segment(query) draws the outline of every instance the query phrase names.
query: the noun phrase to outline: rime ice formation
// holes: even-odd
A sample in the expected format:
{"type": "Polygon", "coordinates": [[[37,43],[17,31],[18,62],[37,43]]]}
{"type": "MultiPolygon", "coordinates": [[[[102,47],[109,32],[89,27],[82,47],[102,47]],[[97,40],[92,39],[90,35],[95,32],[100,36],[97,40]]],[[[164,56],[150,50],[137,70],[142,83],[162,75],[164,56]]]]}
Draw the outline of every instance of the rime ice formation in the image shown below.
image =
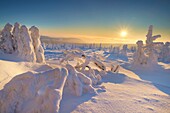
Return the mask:
{"type": "Polygon", "coordinates": [[[60,68],[56,68],[56,69],[51,70],[41,73],[26,72],[26,73],[17,76],[12,79],[9,83],[5,85],[4,89],[0,91],[0,112],[3,113],[57,113],[59,110],[60,102],[62,98],[63,89],[67,78],[68,73],[66,69],[64,68],[58,69],[60,68]]]}
{"type": "Polygon", "coordinates": [[[133,66],[136,67],[140,66],[141,65],[146,65],[147,63],[147,57],[144,52],[143,43],[143,41],[137,41],[136,45],[137,43],[137,50],[134,54],[133,59],[133,66]]]}
{"type": "Polygon", "coordinates": [[[69,64],[67,64],[66,67],[68,70],[68,77],[66,82],[66,86],[68,87],[70,92],[75,95],[77,96],[81,96],[83,93],[84,92],[95,92],[94,88],[92,87],[92,83],[91,79],[82,73],[76,71],[74,67],[69,64]]]}
{"type": "Polygon", "coordinates": [[[1,36],[0,49],[5,53],[9,53],[10,54],[14,51],[13,44],[13,38],[11,33],[12,27],[12,25],[8,23],[7,23],[4,28],[1,32],[2,38],[1,36]]]}
{"type": "Polygon", "coordinates": [[[33,26],[28,30],[31,31],[31,37],[33,41],[33,44],[36,57],[37,62],[41,63],[44,62],[45,62],[44,51],[41,45],[40,37],[39,33],[39,29],[37,27],[33,26]]]}
{"type": "Polygon", "coordinates": [[[24,25],[22,25],[20,29],[20,39],[21,39],[23,44],[22,57],[24,59],[27,61],[31,62],[35,62],[36,61],[36,57],[34,52],[34,48],[32,44],[33,43],[31,38],[28,32],[28,30],[26,26],[24,25]]]}
{"type": "Polygon", "coordinates": [[[161,35],[158,35],[152,36],[153,27],[154,26],[150,25],[148,30],[148,34],[145,36],[147,37],[146,42],[146,49],[148,57],[148,63],[151,64],[156,64],[157,62],[157,55],[155,53],[154,42],[152,41],[156,40],[156,39],[161,37],[161,35]]]}

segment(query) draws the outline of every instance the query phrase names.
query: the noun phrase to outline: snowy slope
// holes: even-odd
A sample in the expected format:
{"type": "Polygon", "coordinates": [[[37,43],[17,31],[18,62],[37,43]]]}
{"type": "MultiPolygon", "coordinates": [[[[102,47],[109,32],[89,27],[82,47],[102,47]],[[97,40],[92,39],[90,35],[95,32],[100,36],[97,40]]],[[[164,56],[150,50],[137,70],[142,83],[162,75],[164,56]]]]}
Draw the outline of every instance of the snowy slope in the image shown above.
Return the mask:
{"type": "MultiPolygon", "coordinates": [[[[160,62],[158,66],[153,69],[132,70],[122,63],[120,69],[119,73],[116,74],[108,71],[107,75],[102,78],[102,83],[94,86],[97,92],[98,93],[88,93],[84,94],[80,97],[72,95],[66,88],[64,89],[63,96],[61,101],[59,113],[80,113],[78,112],[85,113],[170,113],[170,64],[165,64],[160,62]]],[[[47,70],[58,67],[59,61],[62,56],[62,52],[56,51],[56,53],[50,53],[46,52],[46,56],[48,65],[46,64],[40,64],[34,63],[24,62],[20,59],[14,57],[6,56],[7,55],[0,56],[0,89],[2,89],[4,85],[10,81],[13,77],[19,74],[29,71],[34,71],[39,72],[47,70]],[[59,52],[61,54],[55,54],[59,52]]],[[[95,51],[89,50],[88,54],[91,55],[97,53],[104,57],[104,51],[95,51]]],[[[105,61],[104,64],[106,64],[109,71],[110,61],[105,61]]],[[[121,62],[125,62],[121,59],[115,61],[121,62]]],[[[73,61],[70,62],[73,65],[77,64],[73,61]]],[[[93,64],[91,68],[96,68],[93,64]]]]}
{"type": "Polygon", "coordinates": [[[2,54],[1,53],[0,60],[0,89],[2,89],[4,85],[10,81],[14,76],[21,74],[28,71],[34,71],[38,72],[47,70],[52,69],[52,67],[46,64],[31,63],[29,62],[23,62],[22,59],[16,58],[18,57],[2,54]]]}
{"type": "Polygon", "coordinates": [[[142,79],[136,79],[136,77],[132,74],[134,73],[129,71],[125,72],[124,70],[126,70],[122,68],[121,70],[123,70],[125,74],[118,74],[108,73],[108,75],[103,78],[103,82],[98,90],[98,94],[96,95],[89,95],[91,94],[84,95],[81,98],[79,97],[70,98],[67,94],[64,95],[62,100],[61,105],[60,113],[66,113],[71,112],[76,113],[80,112],[85,113],[133,113],[141,113],[139,112],[146,113],[160,113],[158,112],[165,113],[169,113],[170,111],[170,98],[169,94],[165,94],[167,93],[162,91],[157,87],[161,87],[161,89],[165,89],[168,92],[170,92],[170,87],[159,85],[152,84],[150,81],[140,80],[142,79]],[[106,88],[102,89],[104,86],[106,88]],[[131,77],[134,76],[134,78],[131,77]]]}

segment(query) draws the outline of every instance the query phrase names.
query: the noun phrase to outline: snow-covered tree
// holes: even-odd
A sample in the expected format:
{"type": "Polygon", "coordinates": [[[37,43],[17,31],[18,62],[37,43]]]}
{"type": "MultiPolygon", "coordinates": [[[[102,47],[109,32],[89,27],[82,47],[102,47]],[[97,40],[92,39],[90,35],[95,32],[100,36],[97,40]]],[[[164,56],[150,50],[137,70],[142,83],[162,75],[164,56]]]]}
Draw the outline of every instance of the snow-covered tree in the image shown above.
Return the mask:
{"type": "Polygon", "coordinates": [[[42,47],[40,39],[39,30],[37,27],[33,26],[28,30],[31,31],[31,37],[33,41],[34,52],[35,52],[37,62],[40,63],[45,62],[44,51],[43,47],[42,47]]]}
{"type": "Polygon", "coordinates": [[[144,52],[143,43],[144,42],[140,40],[136,42],[137,46],[137,50],[134,54],[133,59],[133,67],[137,67],[142,65],[146,65],[147,63],[147,57],[144,52]]]}
{"type": "Polygon", "coordinates": [[[3,52],[8,53],[10,54],[14,52],[13,44],[12,41],[13,43],[12,39],[13,37],[11,33],[12,27],[12,25],[8,23],[7,23],[1,33],[2,37],[1,36],[0,48],[3,52]]]}
{"type": "Polygon", "coordinates": [[[127,56],[127,52],[128,48],[126,47],[129,47],[125,44],[124,46],[123,44],[123,47],[121,51],[120,52],[121,55],[123,56],[127,56]]]}
{"type": "Polygon", "coordinates": [[[13,32],[12,30],[13,36],[13,42],[14,48],[15,50],[18,54],[22,52],[23,46],[23,45],[20,39],[20,24],[16,22],[14,25],[13,32]]]}
{"type": "Polygon", "coordinates": [[[163,46],[160,53],[159,57],[159,61],[161,61],[169,63],[170,61],[170,42],[166,42],[163,46]]]}
{"type": "Polygon", "coordinates": [[[156,54],[155,53],[154,42],[152,41],[156,40],[156,39],[161,37],[161,35],[157,35],[153,36],[152,37],[153,27],[154,26],[150,25],[148,30],[148,34],[145,36],[147,37],[146,42],[146,49],[148,57],[148,62],[150,62],[150,64],[156,64],[157,63],[157,59],[158,59],[156,54]]]}
{"type": "Polygon", "coordinates": [[[36,57],[34,51],[33,43],[31,38],[28,32],[28,30],[26,26],[24,25],[22,25],[20,29],[20,38],[22,42],[20,43],[23,43],[23,47],[22,54],[21,54],[23,59],[24,59],[30,62],[35,62],[36,61],[36,57]]]}

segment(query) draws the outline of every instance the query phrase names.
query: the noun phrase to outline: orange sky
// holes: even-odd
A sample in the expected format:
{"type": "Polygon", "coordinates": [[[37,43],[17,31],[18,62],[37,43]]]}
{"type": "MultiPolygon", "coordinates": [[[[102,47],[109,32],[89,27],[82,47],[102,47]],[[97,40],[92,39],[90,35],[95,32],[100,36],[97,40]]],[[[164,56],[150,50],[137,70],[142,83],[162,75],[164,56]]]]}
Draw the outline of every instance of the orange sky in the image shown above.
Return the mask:
{"type": "MultiPolygon", "coordinates": [[[[143,40],[145,43],[146,36],[145,38],[147,31],[147,27],[146,30],[140,29],[141,28],[135,29],[129,27],[129,26],[127,27],[120,27],[114,28],[116,27],[110,28],[102,28],[104,29],[98,28],[79,28],[79,30],[76,26],[76,28],[72,28],[56,29],[57,28],[41,29],[40,31],[41,35],[49,36],[52,37],[69,38],[76,38],[81,39],[83,43],[124,43],[131,44],[136,43],[137,40],[143,40]],[[120,35],[121,31],[125,31],[127,32],[127,36],[123,37],[120,35]]],[[[153,35],[161,34],[162,37],[155,41],[164,41],[162,42],[170,41],[170,32],[166,29],[163,30],[158,28],[154,28],[153,31],[153,35]]]]}

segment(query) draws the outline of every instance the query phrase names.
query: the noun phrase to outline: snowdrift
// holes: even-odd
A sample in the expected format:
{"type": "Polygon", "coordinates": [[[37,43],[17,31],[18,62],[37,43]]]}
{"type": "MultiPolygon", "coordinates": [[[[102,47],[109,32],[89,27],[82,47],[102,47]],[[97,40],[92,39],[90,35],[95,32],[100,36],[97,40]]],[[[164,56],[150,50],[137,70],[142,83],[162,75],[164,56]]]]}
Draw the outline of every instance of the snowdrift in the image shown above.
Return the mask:
{"type": "Polygon", "coordinates": [[[1,100],[0,101],[0,112],[3,113],[52,113],[57,113],[59,110],[59,105],[62,98],[62,95],[65,82],[68,75],[68,71],[64,68],[58,69],[60,68],[55,69],[40,73],[28,72],[24,73],[13,78],[9,83],[5,85],[3,90],[1,90],[0,95],[1,100]]]}

